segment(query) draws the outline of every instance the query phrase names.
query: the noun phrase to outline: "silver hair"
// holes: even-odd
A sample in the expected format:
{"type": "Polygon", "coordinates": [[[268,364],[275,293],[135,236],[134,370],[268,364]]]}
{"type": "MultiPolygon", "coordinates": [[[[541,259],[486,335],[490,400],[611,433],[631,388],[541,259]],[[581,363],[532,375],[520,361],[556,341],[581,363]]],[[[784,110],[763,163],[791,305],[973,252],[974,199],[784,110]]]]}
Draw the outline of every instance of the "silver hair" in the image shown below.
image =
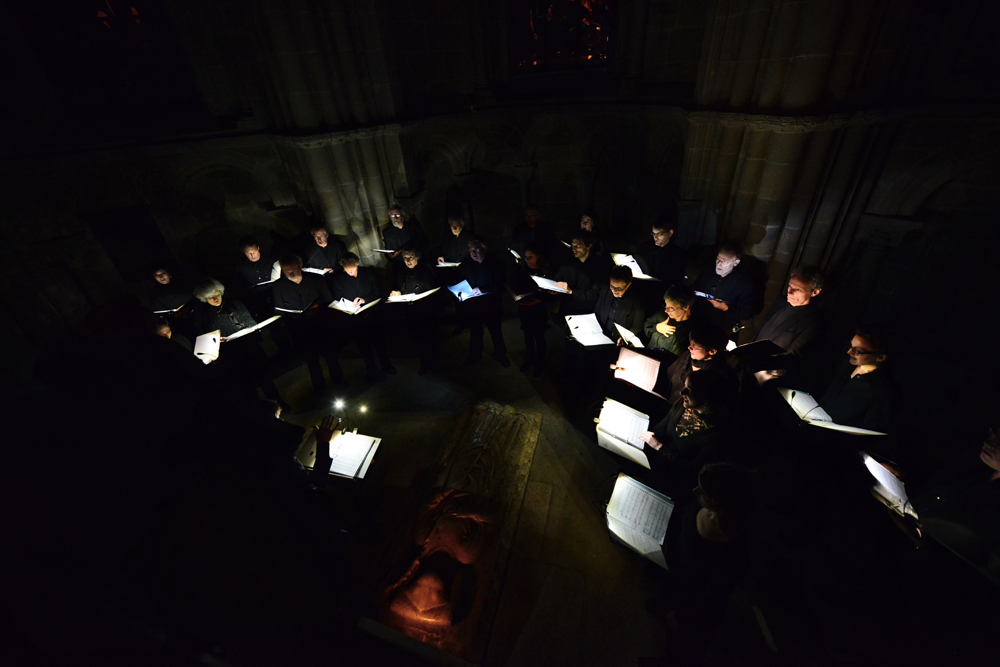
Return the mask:
{"type": "Polygon", "coordinates": [[[221,295],[224,294],[225,288],[219,281],[213,279],[193,289],[194,296],[200,301],[204,303],[211,296],[217,292],[221,295]]]}

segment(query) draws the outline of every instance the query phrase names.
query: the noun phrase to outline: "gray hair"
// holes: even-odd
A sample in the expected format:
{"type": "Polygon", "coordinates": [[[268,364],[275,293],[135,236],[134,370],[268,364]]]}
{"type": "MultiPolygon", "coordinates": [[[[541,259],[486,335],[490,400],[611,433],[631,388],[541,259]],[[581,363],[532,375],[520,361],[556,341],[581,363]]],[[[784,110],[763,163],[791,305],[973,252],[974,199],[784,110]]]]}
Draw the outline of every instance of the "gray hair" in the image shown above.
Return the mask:
{"type": "Polygon", "coordinates": [[[194,289],[193,292],[194,296],[200,301],[204,303],[211,296],[217,292],[221,295],[224,294],[225,288],[219,281],[212,279],[194,289]]]}

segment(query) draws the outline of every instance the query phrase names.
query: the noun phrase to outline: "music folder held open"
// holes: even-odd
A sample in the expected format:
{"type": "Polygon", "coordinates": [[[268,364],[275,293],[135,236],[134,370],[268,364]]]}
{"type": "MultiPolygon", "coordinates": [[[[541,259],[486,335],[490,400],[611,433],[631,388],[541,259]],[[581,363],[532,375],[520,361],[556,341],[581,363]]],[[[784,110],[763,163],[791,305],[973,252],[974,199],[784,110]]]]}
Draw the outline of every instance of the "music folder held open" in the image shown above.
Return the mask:
{"type": "Polygon", "coordinates": [[[858,435],[886,435],[885,433],[866,429],[839,424],[833,421],[832,417],[823,409],[810,393],[783,388],[779,388],[779,392],[800,419],[811,425],[832,430],[858,435]]]}
{"type": "Polygon", "coordinates": [[[675,503],[668,497],[639,482],[623,473],[619,473],[606,512],[606,520],[612,539],[666,569],[667,565],[663,551],[663,546],[668,525],[675,503]]]}
{"type": "Polygon", "coordinates": [[[193,354],[207,365],[218,359],[219,357],[221,342],[221,330],[217,330],[198,336],[195,340],[193,354]]]}
{"type": "Polygon", "coordinates": [[[920,519],[909,501],[903,481],[898,478],[885,466],[866,453],[862,452],[863,461],[870,474],[874,477],[877,483],[872,489],[873,495],[895,512],[902,516],[909,515],[916,519],[920,519]]]}
{"type": "Polygon", "coordinates": [[[343,298],[338,301],[331,302],[329,305],[330,308],[352,315],[356,315],[373,306],[380,302],[380,298],[359,306],[355,305],[353,302],[343,298]]]}
{"type": "Polygon", "coordinates": [[[603,330],[594,313],[580,315],[569,315],[565,317],[571,336],[581,344],[585,346],[604,345],[614,345],[614,342],[604,334],[603,330]]]}
{"type": "Polygon", "coordinates": [[[387,302],[391,303],[410,302],[418,301],[439,291],[440,288],[437,287],[421,293],[415,293],[395,295],[391,295],[387,298],[387,302]]]}
{"type": "MultiPolygon", "coordinates": [[[[353,432],[336,431],[329,444],[329,456],[331,460],[328,472],[332,475],[352,479],[363,479],[368,470],[382,439],[353,432]]],[[[309,434],[297,451],[296,457],[305,468],[312,470],[317,463],[317,442],[314,434],[309,434]]]]}
{"type": "Polygon", "coordinates": [[[647,415],[617,401],[606,399],[603,405],[596,428],[598,444],[602,447],[649,469],[650,465],[648,459],[643,450],[645,444],[638,437],[649,428],[649,419],[647,415]]]}
{"type": "Polygon", "coordinates": [[[644,273],[633,256],[629,254],[611,253],[612,260],[617,265],[629,268],[632,272],[634,279],[649,281],[659,281],[659,279],[644,273]]]}
{"type": "Polygon", "coordinates": [[[658,377],[661,363],[657,360],[634,351],[623,346],[619,351],[619,356],[614,369],[614,378],[623,380],[663,399],[664,397],[654,391],[658,377]]]}

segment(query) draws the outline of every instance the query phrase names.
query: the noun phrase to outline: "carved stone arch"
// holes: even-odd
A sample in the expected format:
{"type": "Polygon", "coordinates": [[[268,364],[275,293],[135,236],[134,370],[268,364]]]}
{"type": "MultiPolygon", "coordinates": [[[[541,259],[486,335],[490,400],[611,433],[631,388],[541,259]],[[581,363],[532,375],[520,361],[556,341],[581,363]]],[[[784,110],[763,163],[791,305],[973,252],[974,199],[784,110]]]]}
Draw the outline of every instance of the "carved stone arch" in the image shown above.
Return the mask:
{"type": "Polygon", "coordinates": [[[214,172],[227,172],[244,175],[277,205],[287,205],[294,202],[294,197],[282,183],[274,167],[273,161],[265,161],[233,151],[224,149],[216,149],[190,154],[172,164],[173,179],[178,185],[178,190],[184,195],[208,194],[202,184],[208,175],[214,172]]]}

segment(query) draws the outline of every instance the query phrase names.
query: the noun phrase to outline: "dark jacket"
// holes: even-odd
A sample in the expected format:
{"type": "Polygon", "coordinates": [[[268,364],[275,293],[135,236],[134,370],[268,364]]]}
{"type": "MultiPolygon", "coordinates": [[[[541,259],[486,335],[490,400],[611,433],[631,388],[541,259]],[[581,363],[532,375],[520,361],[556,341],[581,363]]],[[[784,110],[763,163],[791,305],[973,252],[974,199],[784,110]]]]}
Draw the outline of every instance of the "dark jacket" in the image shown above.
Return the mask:
{"type": "Polygon", "coordinates": [[[549,226],[540,220],[533,229],[524,223],[517,225],[512,232],[509,247],[523,257],[525,249],[530,245],[536,247],[550,263],[556,261],[560,255],[564,254],[560,249],[561,245],[549,226]]]}
{"type": "Polygon", "coordinates": [[[634,255],[636,260],[643,272],[662,281],[659,291],[661,293],[671,286],[684,283],[687,255],[685,251],[676,244],[672,242],[663,247],[658,247],[651,241],[645,241],[639,245],[634,255]]]}
{"type": "Polygon", "coordinates": [[[581,262],[575,258],[563,263],[553,277],[555,282],[566,282],[572,291],[570,295],[560,295],[565,301],[570,303],[570,308],[576,312],[589,312],[594,308],[600,290],[609,287],[609,277],[613,264],[606,258],[591,254],[585,262],[581,262]]]}
{"type": "Polygon", "coordinates": [[[441,246],[440,256],[443,256],[446,262],[460,262],[464,259],[469,256],[469,240],[473,237],[472,233],[465,229],[463,229],[457,238],[449,229],[441,246]]]}
{"type": "MultiPolygon", "coordinates": [[[[426,256],[428,249],[428,245],[427,238],[420,224],[414,220],[406,221],[401,229],[390,224],[382,230],[384,249],[396,251],[399,250],[407,243],[411,243],[417,248],[426,256]]],[[[397,256],[396,260],[401,262],[401,256],[397,256]]]]}
{"type": "Polygon", "coordinates": [[[785,355],[804,357],[809,353],[809,345],[820,331],[820,321],[813,302],[804,306],[794,307],[783,299],[773,305],[767,318],[755,334],[752,341],[769,340],[785,350],[785,355]]]}
{"type": "Polygon", "coordinates": [[[481,263],[477,262],[470,257],[465,258],[458,269],[462,279],[467,281],[471,287],[478,288],[487,294],[461,303],[461,307],[467,308],[473,311],[485,309],[495,310],[503,308],[501,297],[505,282],[505,266],[495,257],[488,254],[481,263]]]}
{"type": "Polygon", "coordinates": [[[309,268],[324,269],[331,269],[335,272],[342,271],[340,261],[347,252],[345,244],[339,239],[333,236],[329,236],[326,247],[320,247],[314,241],[310,241],[310,245],[305,252],[304,266],[309,268]]]}
{"type": "Polygon", "coordinates": [[[254,293],[269,292],[271,288],[271,284],[258,285],[263,282],[270,281],[271,272],[276,258],[266,253],[261,252],[260,258],[255,263],[244,257],[237,263],[236,272],[244,289],[254,293]]]}
{"type": "Polygon", "coordinates": [[[764,286],[753,281],[747,272],[738,267],[725,277],[718,276],[713,267],[706,267],[700,273],[692,286],[694,290],[709,294],[718,300],[724,301],[730,307],[725,312],[712,308],[714,312],[711,317],[718,325],[728,332],[739,322],[750,319],[755,316],[763,309],[764,286]]]}
{"type": "Polygon", "coordinates": [[[294,283],[282,274],[272,285],[274,306],[277,314],[284,314],[278,309],[293,310],[304,310],[315,304],[326,307],[333,299],[331,293],[322,277],[314,274],[303,273],[301,283],[294,283]]]}
{"type": "Polygon", "coordinates": [[[155,312],[160,311],[171,311],[176,309],[188,302],[193,298],[191,289],[186,285],[173,279],[170,284],[164,285],[155,282],[149,296],[150,309],[155,312]]]}
{"type": "Polygon", "coordinates": [[[698,371],[692,371],[694,362],[691,358],[689,350],[685,350],[683,354],[666,369],[672,386],[668,400],[671,405],[677,404],[681,398],[681,391],[688,376],[693,372],[712,371],[720,374],[729,379],[735,386],[739,386],[739,378],[728,362],[729,355],[725,351],[719,352],[712,358],[698,362],[698,371]]]}
{"type": "Polygon", "coordinates": [[[645,312],[640,301],[634,297],[630,290],[620,298],[615,298],[612,294],[609,287],[604,287],[599,294],[595,306],[595,314],[605,334],[613,341],[617,341],[621,336],[615,325],[616,323],[642,338],[643,334],[643,324],[645,320],[645,312]]]}
{"type": "Polygon", "coordinates": [[[430,268],[421,261],[413,270],[407,268],[405,264],[393,266],[393,289],[403,294],[420,294],[438,286],[438,282],[430,268]]]}
{"type": "Polygon", "coordinates": [[[359,297],[363,299],[367,304],[382,297],[378,282],[378,277],[374,269],[369,267],[358,267],[358,274],[355,278],[344,272],[335,275],[332,282],[332,292],[333,300],[345,299],[350,302],[359,297]]]}
{"type": "Polygon", "coordinates": [[[837,372],[829,387],[820,400],[820,404],[836,423],[888,433],[892,427],[892,410],[895,391],[890,372],[887,368],[880,368],[872,372],[851,377],[854,367],[846,363],[837,372]]]}

